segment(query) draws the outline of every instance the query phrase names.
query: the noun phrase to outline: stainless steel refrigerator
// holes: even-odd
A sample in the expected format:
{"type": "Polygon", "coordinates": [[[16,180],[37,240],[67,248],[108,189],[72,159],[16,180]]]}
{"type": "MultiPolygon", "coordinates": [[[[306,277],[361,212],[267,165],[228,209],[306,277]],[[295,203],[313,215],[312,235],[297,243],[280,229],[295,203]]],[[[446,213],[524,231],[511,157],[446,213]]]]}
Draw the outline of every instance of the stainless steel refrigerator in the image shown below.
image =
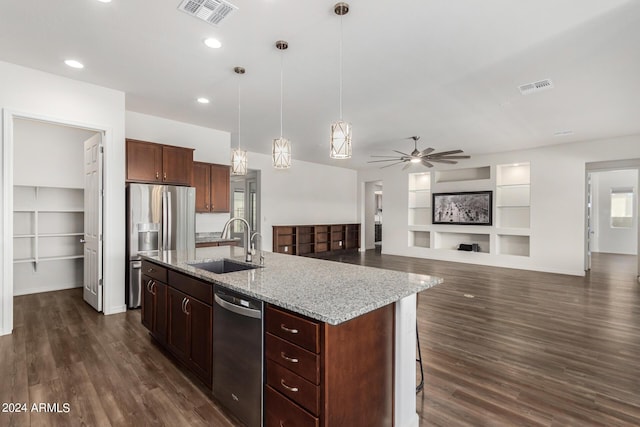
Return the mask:
{"type": "Polygon", "coordinates": [[[142,286],[141,279],[141,253],[153,254],[159,251],[177,250],[195,251],[195,188],[175,186],[143,184],[128,184],[126,191],[127,229],[127,251],[128,271],[126,283],[126,303],[128,308],[140,307],[142,286]]]}

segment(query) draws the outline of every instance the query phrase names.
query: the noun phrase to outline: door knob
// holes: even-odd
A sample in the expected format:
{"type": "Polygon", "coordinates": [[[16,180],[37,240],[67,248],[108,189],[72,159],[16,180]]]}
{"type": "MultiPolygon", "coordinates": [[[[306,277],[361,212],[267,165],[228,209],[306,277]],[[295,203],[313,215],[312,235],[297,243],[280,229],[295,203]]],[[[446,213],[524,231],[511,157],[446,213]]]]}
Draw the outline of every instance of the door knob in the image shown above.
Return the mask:
{"type": "Polygon", "coordinates": [[[82,238],[78,241],[83,244],[87,242],[86,241],[84,238],[82,238]]]}

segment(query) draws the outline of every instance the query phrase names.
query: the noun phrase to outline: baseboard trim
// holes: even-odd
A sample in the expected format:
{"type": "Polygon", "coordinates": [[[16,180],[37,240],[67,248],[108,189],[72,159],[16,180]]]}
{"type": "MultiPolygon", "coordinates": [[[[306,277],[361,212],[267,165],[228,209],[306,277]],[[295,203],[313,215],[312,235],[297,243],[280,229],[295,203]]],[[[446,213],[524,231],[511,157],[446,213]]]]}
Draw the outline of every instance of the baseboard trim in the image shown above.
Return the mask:
{"type": "Polygon", "coordinates": [[[69,284],[56,284],[52,285],[35,287],[24,289],[17,289],[14,287],[13,295],[18,296],[32,294],[36,293],[49,292],[76,288],[80,288],[83,286],[82,283],[73,283],[69,284]]]}

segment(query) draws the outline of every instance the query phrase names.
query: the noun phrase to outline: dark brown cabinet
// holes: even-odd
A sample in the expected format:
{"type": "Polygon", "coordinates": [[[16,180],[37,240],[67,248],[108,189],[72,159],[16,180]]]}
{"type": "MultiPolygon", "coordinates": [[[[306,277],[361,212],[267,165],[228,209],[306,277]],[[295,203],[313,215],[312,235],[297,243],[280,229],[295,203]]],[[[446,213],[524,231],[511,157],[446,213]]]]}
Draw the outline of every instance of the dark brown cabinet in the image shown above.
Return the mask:
{"type": "Polygon", "coordinates": [[[327,427],[341,425],[391,426],[393,422],[393,306],[389,305],[337,326],[330,325],[269,305],[265,315],[265,353],[266,373],[265,396],[265,426],[276,427],[284,425],[327,427]]]}
{"type": "Polygon", "coordinates": [[[360,224],[333,224],[329,225],[307,225],[285,226],[273,226],[273,252],[295,255],[312,255],[330,251],[349,250],[359,249],[360,245],[360,224]]]}
{"type": "Polygon", "coordinates": [[[196,212],[204,213],[211,212],[229,212],[230,201],[229,197],[230,189],[230,171],[228,166],[198,162],[193,162],[193,177],[192,184],[196,189],[196,212]]]}
{"type": "Polygon", "coordinates": [[[193,149],[159,144],[131,139],[126,139],[126,180],[130,182],[157,183],[183,185],[190,185],[191,181],[193,164],[193,149]]]}
{"type": "Polygon", "coordinates": [[[142,302],[142,324],[149,329],[154,337],[201,380],[210,388],[212,383],[212,297],[212,285],[184,275],[147,261],[143,261],[144,287],[142,302]],[[158,278],[163,277],[167,284],[160,282],[158,278]]]}
{"type": "Polygon", "coordinates": [[[167,277],[166,269],[149,262],[143,261],[141,266],[142,270],[141,283],[142,287],[141,315],[142,319],[142,323],[152,334],[157,339],[162,342],[166,340],[167,326],[167,287],[166,283],[167,277]]]}

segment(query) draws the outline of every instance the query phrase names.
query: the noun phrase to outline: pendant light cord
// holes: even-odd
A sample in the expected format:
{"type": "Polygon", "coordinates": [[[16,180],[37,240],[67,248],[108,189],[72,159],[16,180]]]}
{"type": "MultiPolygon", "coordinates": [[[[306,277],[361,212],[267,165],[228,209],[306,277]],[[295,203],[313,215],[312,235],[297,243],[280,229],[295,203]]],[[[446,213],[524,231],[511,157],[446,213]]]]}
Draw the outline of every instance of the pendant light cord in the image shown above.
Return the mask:
{"type": "Polygon", "coordinates": [[[339,102],[340,100],[339,113],[340,120],[341,122],[343,117],[342,108],[343,86],[342,84],[343,76],[342,77],[343,69],[342,71],[343,65],[342,66],[343,56],[343,17],[344,16],[340,15],[340,32],[339,55],[339,102]]]}
{"type": "Polygon", "coordinates": [[[241,135],[241,100],[240,79],[240,75],[238,75],[238,149],[240,149],[241,135]]]}
{"type": "Polygon", "coordinates": [[[282,51],[281,52],[281,61],[280,78],[280,86],[281,84],[280,93],[280,137],[282,140],[283,136],[283,61],[284,55],[282,51]]]}

